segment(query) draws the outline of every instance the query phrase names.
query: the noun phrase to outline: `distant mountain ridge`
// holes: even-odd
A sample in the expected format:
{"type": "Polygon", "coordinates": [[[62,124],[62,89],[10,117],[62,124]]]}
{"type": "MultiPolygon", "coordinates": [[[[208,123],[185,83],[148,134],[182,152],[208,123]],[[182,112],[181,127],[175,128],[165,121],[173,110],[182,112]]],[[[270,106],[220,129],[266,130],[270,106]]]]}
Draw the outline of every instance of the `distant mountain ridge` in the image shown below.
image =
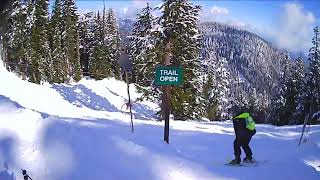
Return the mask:
{"type": "Polygon", "coordinates": [[[240,85],[236,83],[231,84],[234,86],[241,86],[242,91],[248,91],[248,89],[254,89],[255,93],[266,95],[270,97],[275,86],[278,85],[280,74],[283,69],[283,63],[287,55],[286,53],[272,46],[272,44],[255,34],[239,28],[215,22],[206,22],[199,25],[202,36],[203,45],[201,53],[202,60],[209,62],[219,58],[226,58],[233,82],[237,82],[237,79],[245,79],[246,81],[240,85]]]}
{"type": "Polygon", "coordinates": [[[127,36],[130,36],[133,29],[134,20],[133,22],[131,19],[127,18],[123,19],[120,19],[119,22],[119,26],[120,36],[122,40],[122,43],[126,45],[130,44],[129,43],[129,38],[128,40],[127,36]]]}

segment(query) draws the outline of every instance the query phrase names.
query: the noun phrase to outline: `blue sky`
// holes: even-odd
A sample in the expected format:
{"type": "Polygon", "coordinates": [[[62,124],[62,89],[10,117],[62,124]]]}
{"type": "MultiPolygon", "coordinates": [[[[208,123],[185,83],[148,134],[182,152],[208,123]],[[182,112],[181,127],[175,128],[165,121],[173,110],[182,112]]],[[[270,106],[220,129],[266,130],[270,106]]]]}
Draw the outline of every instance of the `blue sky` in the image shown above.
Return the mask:
{"type": "MultiPolygon", "coordinates": [[[[196,0],[190,0],[195,4],[203,6],[200,19],[202,21],[217,21],[237,26],[255,33],[269,41],[279,48],[297,52],[302,52],[306,53],[311,45],[311,41],[313,34],[312,28],[317,25],[320,26],[320,0],[287,1],[283,0],[259,0],[238,1],[234,0],[230,1],[196,0]]],[[[161,3],[163,1],[151,0],[77,0],[76,3],[80,14],[90,11],[96,11],[103,8],[104,3],[108,9],[110,7],[116,11],[118,17],[122,18],[125,17],[134,18],[141,8],[145,6],[146,2],[150,2],[153,7],[161,3]]]]}
{"type": "Polygon", "coordinates": [[[278,0],[268,1],[200,1],[194,1],[194,3],[202,5],[203,9],[201,19],[205,21],[218,21],[237,26],[255,33],[272,43],[279,48],[290,50],[288,51],[307,53],[311,45],[311,40],[313,36],[313,27],[320,24],[320,1],[313,0],[295,1],[282,1],[278,0]]]}

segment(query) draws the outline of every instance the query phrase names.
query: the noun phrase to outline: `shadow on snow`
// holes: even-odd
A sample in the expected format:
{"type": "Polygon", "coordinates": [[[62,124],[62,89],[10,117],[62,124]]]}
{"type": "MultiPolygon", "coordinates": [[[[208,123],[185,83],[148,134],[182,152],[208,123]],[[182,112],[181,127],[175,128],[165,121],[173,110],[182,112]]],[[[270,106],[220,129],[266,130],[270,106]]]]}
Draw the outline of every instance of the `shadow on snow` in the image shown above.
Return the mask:
{"type": "Polygon", "coordinates": [[[73,104],[79,107],[80,107],[84,106],[94,110],[105,111],[115,112],[119,112],[119,110],[114,106],[106,99],[98,95],[83,85],[66,86],[64,85],[54,84],[52,87],[61,94],[64,98],[64,99],[73,104]]]}

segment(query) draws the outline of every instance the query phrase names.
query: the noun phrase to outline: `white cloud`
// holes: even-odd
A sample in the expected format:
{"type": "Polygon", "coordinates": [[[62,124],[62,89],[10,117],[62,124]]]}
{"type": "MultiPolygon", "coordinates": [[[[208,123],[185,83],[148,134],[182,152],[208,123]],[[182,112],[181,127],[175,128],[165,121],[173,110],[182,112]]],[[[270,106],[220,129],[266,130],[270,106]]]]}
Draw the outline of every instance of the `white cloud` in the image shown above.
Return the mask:
{"type": "Polygon", "coordinates": [[[294,3],[287,3],[283,6],[283,10],[276,24],[276,27],[266,33],[272,37],[275,44],[280,48],[287,49],[290,51],[300,52],[301,51],[307,52],[311,45],[311,40],[313,36],[313,28],[315,24],[316,20],[314,15],[310,12],[305,10],[300,4],[294,3]]]}
{"type": "Polygon", "coordinates": [[[128,11],[128,8],[123,8],[123,12],[125,15],[128,11]]]}
{"type": "Polygon", "coordinates": [[[232,17],[228,16],[229,14],[229,10],[226,8],[217,6],[214,6],[210,7],[203,7],[203,10],[199,12],[200,17],[200,21],[207,22],[212,21],[225,23],[227,21],[232,17]]]}
{"type": "Polygon", "coordinates": [[[135,0],[131,1],[131,2],[128,7],[123,7],[122,9],[118,10],[119,17],[122,18],[134,18],[136,17],[139,12],[140,14],[141,9],[145,7],[146,7],[148,2],[150,3],[150,1],[148,0],[135,0]]]}
{"type": "Polygon", "coordinates": [[[146,7],[146,4],[150,1],[148,0],[133,0],[132,2],[134,3],[132,3],[134,7],[139,8],[146,7]]]}
{"type": "Polygon", "coordinates": [[[214,6],[210,9],[205,9],[201,11],[200,12],[200,21],[203,22],[208,22],[212,21],[226,24],[240,28],[249,30],[249,24],[237,18],[232,17],[226,15],[229,15],[229,10],[225,8],[221,8],[216,6],[214,6]],[[215,15],[212,14],[216,13],[215,14],[215,15]]]}
{"type": "Polygon", "coordinates": [[[210,10],[210,13],[216,15],[228,15],[229,14],[229,10],[226,8],[217,6],[213,6],[210,10]]]}
{"type": "Polygon", "coordinates": [[[250,25],[242,21],[233,19],[234,20],[230,20],[226,21],[226,23],[232,26],[233,26],[244,29],[249,29],[250,25]]]}

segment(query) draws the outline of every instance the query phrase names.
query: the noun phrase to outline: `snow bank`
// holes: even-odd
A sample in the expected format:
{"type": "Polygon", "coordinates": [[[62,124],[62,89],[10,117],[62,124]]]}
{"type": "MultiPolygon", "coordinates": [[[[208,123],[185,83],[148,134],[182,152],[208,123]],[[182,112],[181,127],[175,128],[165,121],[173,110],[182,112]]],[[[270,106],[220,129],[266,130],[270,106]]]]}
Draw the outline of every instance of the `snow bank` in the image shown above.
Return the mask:
{"type": "MultiPolygon", "coordinates": [[[[124,105],[128,101],[127,88],[126,83],[118,81],[113,78],[107,79],[100,81],[82,79],[81,82],[69,84],[49,84],[39,85],[20,80],[16,75],[7,71],[3,66],[2,61],[0,63],[0,81],[2,84],[0,87],[0,94],[4,95],[13,101],[18,101],[22,107],[30,109],[41,113],[44,115],[51,115],[65,117],[95,117],[106,118],[112,114],[117,114],[122,117],[122,111],[128,112],[124,105]]],[[[130,85],[130,90],[133,103],[133,111],[137,119],[152,119],[156,118],[155,114],[158,107],[156,104],[149,102],[136,102],[136,99],[142,95],[135,92],[136,91],[134,85],[130,85]]]]}

